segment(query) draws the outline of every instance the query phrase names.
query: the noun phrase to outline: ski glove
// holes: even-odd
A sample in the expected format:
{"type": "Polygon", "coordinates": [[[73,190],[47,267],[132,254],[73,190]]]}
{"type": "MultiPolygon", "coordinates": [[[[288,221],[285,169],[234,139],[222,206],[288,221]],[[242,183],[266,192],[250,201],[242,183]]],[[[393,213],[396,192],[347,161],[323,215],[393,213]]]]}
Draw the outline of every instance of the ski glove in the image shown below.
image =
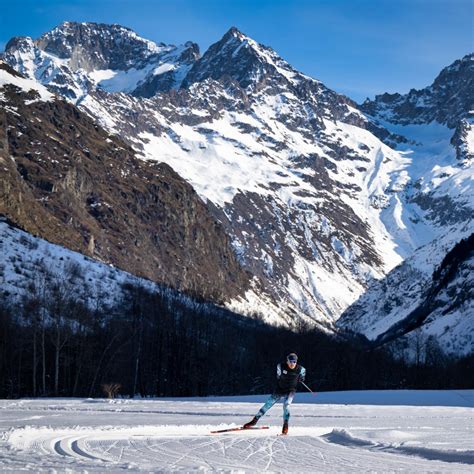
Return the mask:
{"type": "Polygon", "coordinates": [[[301,367],[301,369],[299,377],[299,381],[304,382],[305,380],[306,373],[306,369],[303,367],[301,367]]]}

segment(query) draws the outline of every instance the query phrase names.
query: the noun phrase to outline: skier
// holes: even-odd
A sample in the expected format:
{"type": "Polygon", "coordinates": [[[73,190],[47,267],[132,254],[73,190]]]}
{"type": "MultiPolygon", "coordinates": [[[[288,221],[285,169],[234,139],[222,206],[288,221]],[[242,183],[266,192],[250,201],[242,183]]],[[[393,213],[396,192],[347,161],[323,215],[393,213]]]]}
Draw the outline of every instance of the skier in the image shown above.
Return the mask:
{"type": "Polygon", "coordinates": [[[251,421],[242,426],[246,429],[254,426],[263,415],[278,401],[283,398],[283,423],[282,434],[286,435],[288,432],[288,424],[290,416],[289,408],[293,400],[298,382],[304,382],[306,372],[305,368],[297,364],[298,357],[295,353],[291,353],[286,357],[286,362],[277,364],[277,384],[273,393],[251,421]]]}

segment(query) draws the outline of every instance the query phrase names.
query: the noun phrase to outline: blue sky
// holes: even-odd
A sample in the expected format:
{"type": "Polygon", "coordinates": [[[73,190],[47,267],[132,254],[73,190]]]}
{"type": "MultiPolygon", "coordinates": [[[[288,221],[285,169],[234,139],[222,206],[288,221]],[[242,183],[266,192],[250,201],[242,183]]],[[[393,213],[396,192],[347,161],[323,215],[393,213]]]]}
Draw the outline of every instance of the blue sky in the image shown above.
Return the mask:
{"type": "Polygon", "coordinates": [[[26,35],[35,38],[64,21],[91,21],[107,23],[118,23],[133,29],[142,36],[155,41],[178,44],[190,40],[197,42],[203,52],[209,45],[218,40],[231,26],[235,26],[259,42],[270,46],[297,69],[324,82],[328,86],[359,101],[383,92],[407,92],[411,87],[419,88],[430,84],[441,69],[455,60],[474,50],[474,0],[325,0],[167,0],[71,0],[67,2],[54,0],[23,0],[3,2],[0,18],[0,51],[12,36],[26,35]]]}

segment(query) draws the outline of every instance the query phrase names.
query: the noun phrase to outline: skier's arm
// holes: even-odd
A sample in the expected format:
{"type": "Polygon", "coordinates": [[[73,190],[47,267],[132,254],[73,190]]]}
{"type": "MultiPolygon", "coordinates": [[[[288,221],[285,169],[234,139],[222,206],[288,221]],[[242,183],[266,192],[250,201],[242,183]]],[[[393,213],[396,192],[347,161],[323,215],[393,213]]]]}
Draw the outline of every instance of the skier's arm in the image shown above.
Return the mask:
{"type": "Polygon", "coordinates": [[[281,364],[279,364],[281,363],[277,364],[277,379],[280,379],[282,371],[281,370],[281,364]]]}

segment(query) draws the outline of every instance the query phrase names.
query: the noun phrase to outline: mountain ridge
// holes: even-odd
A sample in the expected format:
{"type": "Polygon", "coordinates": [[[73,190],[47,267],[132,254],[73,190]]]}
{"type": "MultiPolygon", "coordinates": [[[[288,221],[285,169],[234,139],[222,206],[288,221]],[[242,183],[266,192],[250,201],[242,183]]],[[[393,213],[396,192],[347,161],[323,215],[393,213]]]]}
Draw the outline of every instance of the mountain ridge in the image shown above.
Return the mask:
{"type": "MultiPolygon", "coordinates": [[[[120,135],[144,160],[165,162],[193,187],[209,211],[223,226],[241,267],[252,276],[252,296],[245,290],[227,304],[238,304],[243,312],[251,312],[256,291],[261,298],[268,298],[290,316],[268,315],[269,320],[291,325],[303,320],[331,329],[342,312],[361,296],[374,279],[380,279],[421,246],[440,238],[454,225],[461,225],[472,210],[471,127],[470,118],[460,113],[470,95],[444,110],[445,123],[423,122],[434,106],[421,113],[419,121],[410,110],[405,120],[388,122],[387,97],[360,107],[350,99],[329,89],[320,82],[297,71],[271,49],[256,42],[233,27],[201,56],[191,55],[185,66],[176,66],[184,75],[178,81],[136,94],[139,81],[125,91],[106,89],[101,81],[88,79],[81,71],[62,70],[65,83],[74,84],[80,93],[73,96],[43,79],[47,87],[73,102],[110,133],[120,135]],[[385,115],[379,111],[380,103],[384,104],[385,115]]],[[[5,58],[18,69],[29,56],[23,51],[15,57],[11,49],[5,58]]],[[[448,68],[448,76],[442,75],[438,82],[452,79],[458,70],[448,68]]],[[[461,71],[470,85],[472,71],[470,66],[461,71]]]]}

